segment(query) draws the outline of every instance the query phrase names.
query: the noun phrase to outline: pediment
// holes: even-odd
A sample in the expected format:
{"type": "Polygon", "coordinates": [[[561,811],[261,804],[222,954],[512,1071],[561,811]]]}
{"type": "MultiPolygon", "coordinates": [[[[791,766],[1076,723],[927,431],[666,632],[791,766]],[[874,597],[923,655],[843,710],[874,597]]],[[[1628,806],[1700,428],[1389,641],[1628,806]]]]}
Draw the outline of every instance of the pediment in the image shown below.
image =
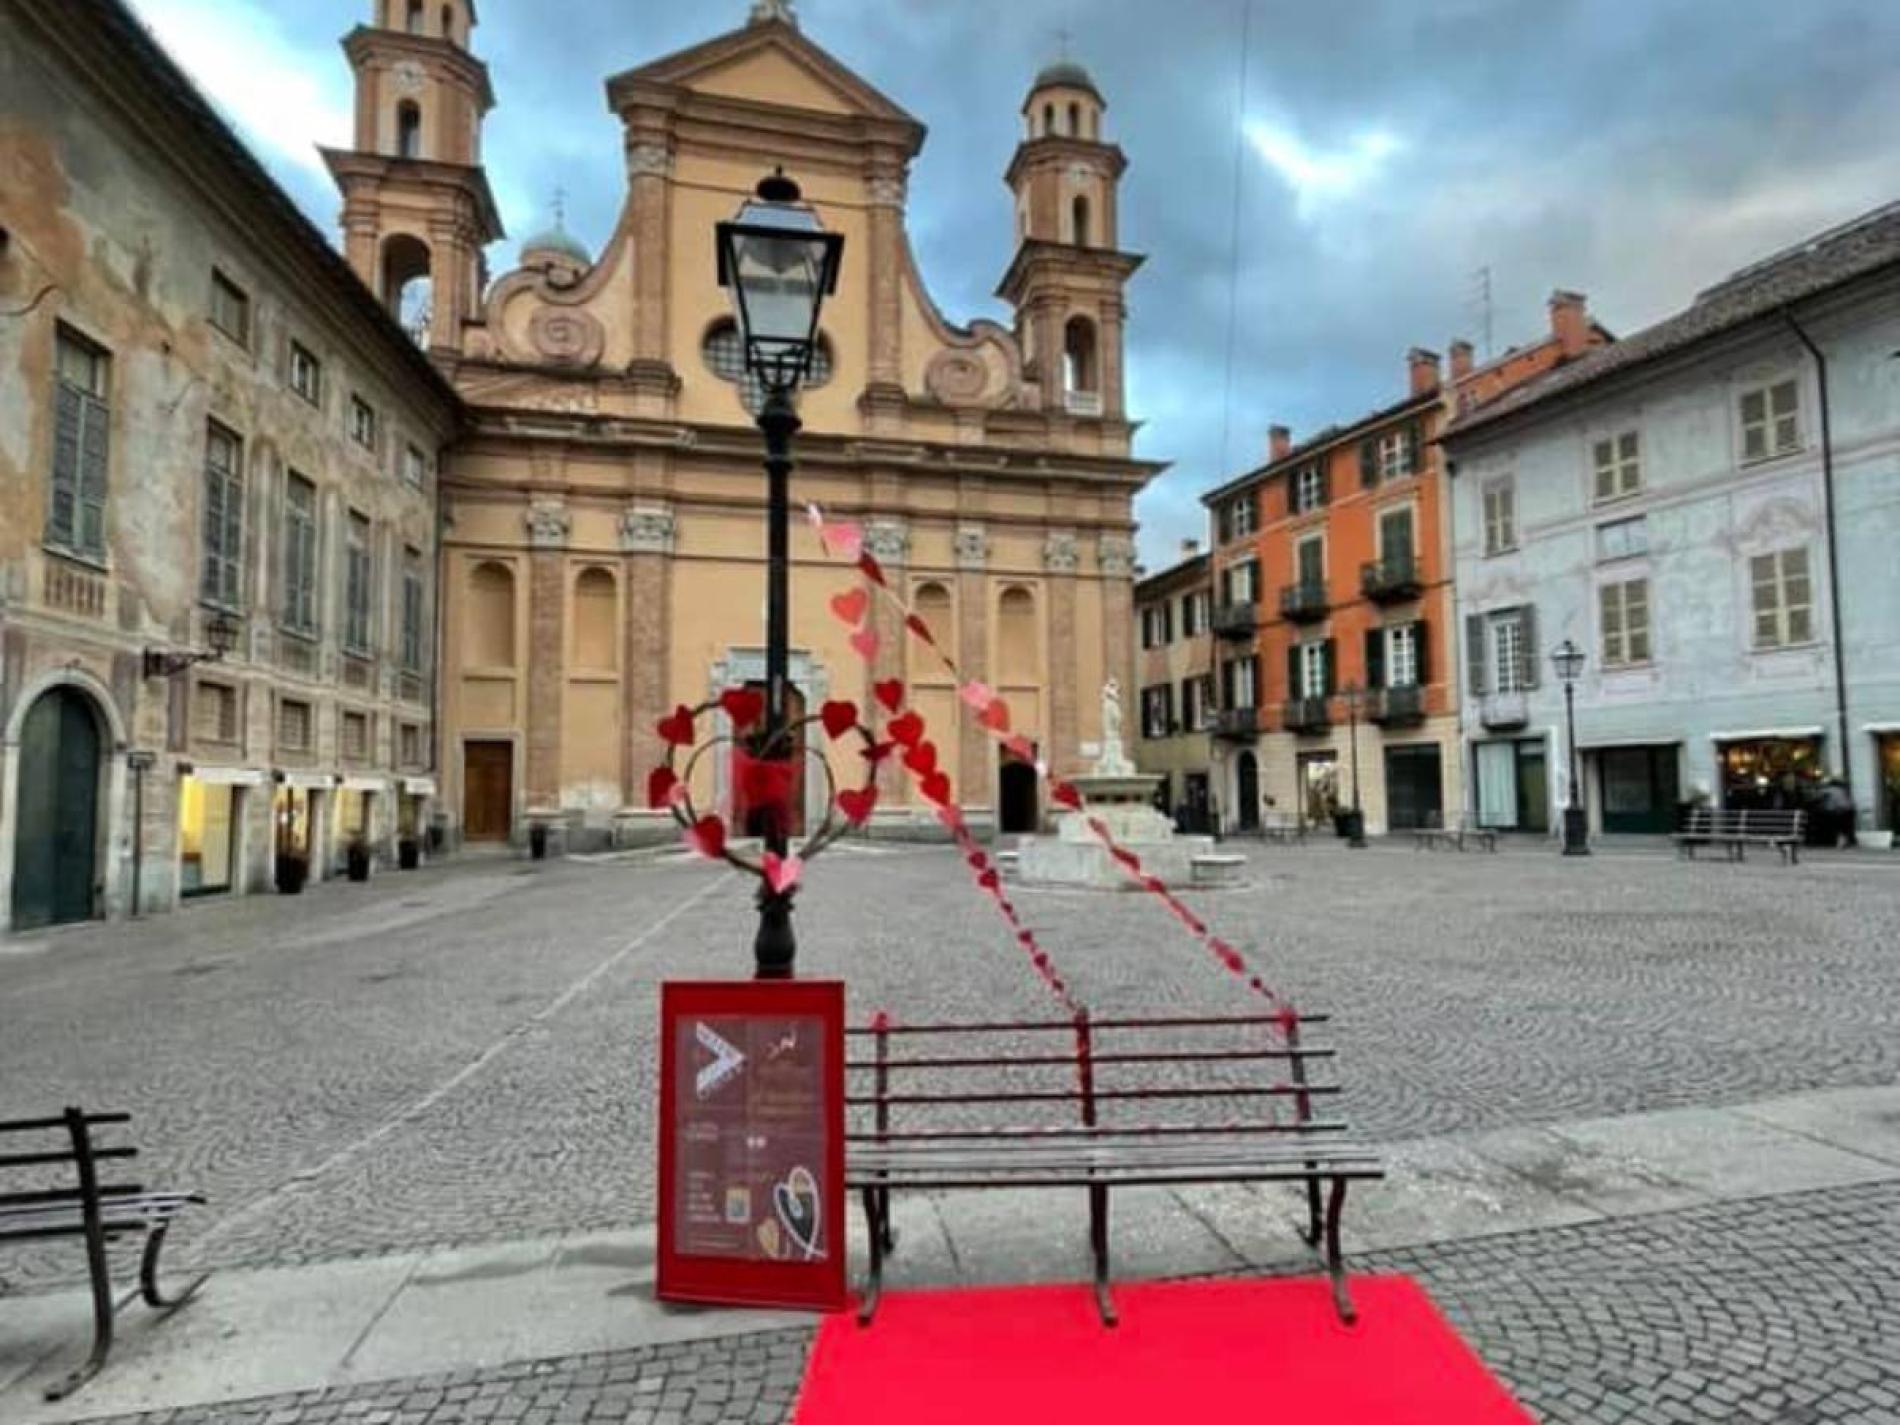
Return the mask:
{"type": "Polygon", "coordinates": [[[780,21],[758,22],[611,78],[608,92],[614,97],[629,89],[659,86],[712,96],[778,104],[837,116],[879,119],[920,127],[914,117],[793,27],[780,21]]]}

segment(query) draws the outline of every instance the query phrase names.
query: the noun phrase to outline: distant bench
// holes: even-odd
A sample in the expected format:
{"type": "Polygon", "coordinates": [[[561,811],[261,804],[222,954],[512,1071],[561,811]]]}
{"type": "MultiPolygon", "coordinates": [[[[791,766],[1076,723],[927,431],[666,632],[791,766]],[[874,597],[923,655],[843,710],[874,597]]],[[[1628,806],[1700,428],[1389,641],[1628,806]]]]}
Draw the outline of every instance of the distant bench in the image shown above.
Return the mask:
{"type": "Polygon", "coordinates": [[[1681,856],[1693,860],[1698,847],[1719,846],[1726,850],[1731,861],[1745,861],[1746,848],[1751,845],[1773,847],[1787,865],[1797,863],[1806,828],[1806,813],[1800,810],[1752,809],[1735,810],[1700,807],[1691,809],[1682,829],[1672,837],[1681,856]]]}
{"type": "Polygon", "coordinates": [[[0,1152],[0,1172],[73,1166],[76,1181],[72,1186],[50,1187],[45,1172],[18,1172],[9,1181],[30,1185],[0,1194],[0,1242],[70,1237],[84,1238],[91,1281],[94,1316],[94,1343],[88,1362],[45,1391],[48,1400],[61,1400],[93,1377],[104,1365],[112,1345],[115,1304],[106,1250],[109,1239],[142,1232],[146,1235],[140,1269],[140,1290],[148,1306],[168,1311],[185,1303],[205,1280],[201,1275],[173,1297],[164,1295],[158,1286],[157,1259],[172,1221],[188,1205],[206,1201],[199,1193],[152,1191],[137,1183],[111,1184],[100,1182],[100,1163],[135,1158],[138,1149],[128,1146],[95,1146],[92,1129],[129,1123],[129,1113],[89,1113],[70,1107],[60,1117],[0,1122],[0,1147],[18,1144],[21,1150],[0,1152]]]}
{"type": "Polygon", "coordinates": [[[1467,849],[1467,843],[1475,843],[1488,852],[1496,853],[1499,837],[1494,829],[1477,826],[1461,815],[1447,826],[1440,814],[1428,814],[1426,824],[1414,830],[1414,850],[1433,850],[1446,846],[1462,853],[1467,849]]]}
{"type": "Polygon", "coordinates": [[[1229,853],[1208,852],[1192,856],[1190,864],[1192,883],[1198,887],[1218,887],[1239,885],[1243,880],[1247,862],[1245,856],[1229,853]]]}

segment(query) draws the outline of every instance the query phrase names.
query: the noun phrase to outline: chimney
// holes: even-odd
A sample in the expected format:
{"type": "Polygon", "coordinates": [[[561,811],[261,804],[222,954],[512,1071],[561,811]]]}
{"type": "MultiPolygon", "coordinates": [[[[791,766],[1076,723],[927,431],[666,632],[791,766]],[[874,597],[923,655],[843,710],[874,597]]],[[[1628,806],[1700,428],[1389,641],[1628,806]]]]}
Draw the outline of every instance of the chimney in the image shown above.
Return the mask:
{"type": "Polygon", "coordinates": [[[1439,354],[1414,346],[1407,355],[1410,380],[1410,391],[1413,396],[1423,395],[1439,389],[1441,379],[1439,354]]]}
{"type": "Polygon", "coordinates": [[[1474,365],[1474,348],[1468,340],[1459,339],[1452,342],[1449,347],[1452,379],[1456,381],[1469,375],[1474,365]]]}
{"type": "Polygon", "coordinates": [[[1198,555],[1200,550],[1200,541],[1196,538],[1184,538],[1181,542],[1181,553],[1184,559],[1191,559],[1198,555]]]}
{"type": "Polygon", "coordinates": [[[1283,459],[1291,452],[1291,430],[1285,425],[1276,424],[1269,427],[1269,460],[1275,462],[1283,459]]]}
{"type": "Polygon", "coordinates": [[[1560,289],[1553,292],[1549,300],[1551,336],[1559,345],[1564,358],[1580,355],[1589,346],[1589,320],[1586,298],[1583,294],[1560,289]]]}

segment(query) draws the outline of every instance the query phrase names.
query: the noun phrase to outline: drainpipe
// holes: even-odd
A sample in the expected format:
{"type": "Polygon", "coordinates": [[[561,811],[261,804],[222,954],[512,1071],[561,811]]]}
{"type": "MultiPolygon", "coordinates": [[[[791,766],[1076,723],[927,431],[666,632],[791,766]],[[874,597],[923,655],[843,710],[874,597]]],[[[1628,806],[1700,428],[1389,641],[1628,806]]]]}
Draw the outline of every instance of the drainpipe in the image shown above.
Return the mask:
{"type": "Polygon", "coordinates": [[[1829,585],[1834,635],[1832,639],[1837,723],[1840,748],[1841,778],[1852,802],[1853,798],[1852,756],[1847,707],[1844,612],[1841,596],[1837,551],[1837,532],[1828,372],[1827,359],[1788,307],[1780,309],[1783,319],[1813,358],[1818,374],[1825,531],[1829,585]]]}

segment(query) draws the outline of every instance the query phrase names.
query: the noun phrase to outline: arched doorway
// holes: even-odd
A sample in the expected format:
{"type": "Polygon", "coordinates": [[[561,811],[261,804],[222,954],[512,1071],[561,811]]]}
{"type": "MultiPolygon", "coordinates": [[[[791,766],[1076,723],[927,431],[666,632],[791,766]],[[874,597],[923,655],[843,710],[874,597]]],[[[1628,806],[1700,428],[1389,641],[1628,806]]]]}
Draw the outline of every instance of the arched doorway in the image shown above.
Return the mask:
{"type": "Polygon", "coordinates": [[[999,770],[999,830],[1005,834],[1031,834],[1038,830],[1040,820],[1037,773],[1033,766],[1007,754],[1001,754],[1002,758],[999,770]]]}
{"type": "Polygon", "coordinates": [[[1253,751],[1242,751],[1236,763],[1236,795],[1235,822],[1240,831],[1255,831],[1259,829],[1261,808],[1257,759],[1253,751]]]}
{"type": "Polygon", "coordinates": [[[47,691],[30,707],[21,730],[11,924],[18,930],[90,919],[96,914],[98,899],[100,787],[102,741],[99,717],[89,698],[77,689],[61,686],[47,691]]]}

